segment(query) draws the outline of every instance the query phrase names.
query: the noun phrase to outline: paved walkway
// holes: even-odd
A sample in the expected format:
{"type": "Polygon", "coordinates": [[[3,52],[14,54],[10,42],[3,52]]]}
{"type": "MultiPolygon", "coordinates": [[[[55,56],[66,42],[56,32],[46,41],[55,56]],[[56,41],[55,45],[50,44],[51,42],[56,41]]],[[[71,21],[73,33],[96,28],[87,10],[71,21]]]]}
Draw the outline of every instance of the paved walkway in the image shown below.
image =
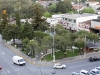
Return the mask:
{"type": "MultiPolygon", "coordinates": [[[[53,65],[54,63],[53,61],[45,62],[47,61],[42,61],[38,60],[38,61],[34,58],[32,58],[26,55],[20,51],[20,49],[14,47],[9,44],[5,43],[7,42],[1,42],[13,51],[18,55],[22,57],[26,60],[32,64],[37,65],[53,65]]],[[[70,57],[57,60],[55,61],[61,63],[68,62],[72,61],[79,60],[83,59],[88,58],[91,56],[100,56],[100,52],[93,52],[95,53],[86,54],[85,56],[83,55],[78,56],[74,57],[70,57]]]]}

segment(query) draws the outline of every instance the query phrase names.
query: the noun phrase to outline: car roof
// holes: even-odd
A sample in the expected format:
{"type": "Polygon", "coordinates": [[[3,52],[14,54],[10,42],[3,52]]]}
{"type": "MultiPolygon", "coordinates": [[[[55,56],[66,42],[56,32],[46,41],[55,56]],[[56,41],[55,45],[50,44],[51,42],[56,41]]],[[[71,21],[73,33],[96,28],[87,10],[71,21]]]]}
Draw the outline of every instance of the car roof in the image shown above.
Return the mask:
{"type": "Polygon", "coordinates": [[[93,69],[90,71],[99,71],[97,69],[93,69]]]}
{"type": "Polygon", "coordinates": [[[72,74],[79,74],[79,72],[72,72],[72,74]]]}
{"type": "Polygon", "coordinates": [[[85,70],[82,70],[79,72],[83,72],[87,73],[89,71],[85,70]]]}
{"type": "Polygon", "coordinates": [[[94,67],[96,68],[100,68],[100,66],[96,66],[98,67],[94,67]]]}

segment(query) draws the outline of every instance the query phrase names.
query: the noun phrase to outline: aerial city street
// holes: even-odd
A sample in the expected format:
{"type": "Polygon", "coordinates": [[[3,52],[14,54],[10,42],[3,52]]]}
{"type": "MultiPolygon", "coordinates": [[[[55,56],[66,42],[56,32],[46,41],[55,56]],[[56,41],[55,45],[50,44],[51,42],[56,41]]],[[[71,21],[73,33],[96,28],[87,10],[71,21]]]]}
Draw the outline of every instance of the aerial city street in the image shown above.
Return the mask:
{"type": "Polygon", "coordinates": [[[0,0],[0,30],[0,75],[100,75],[100,0],[0,0]]]}

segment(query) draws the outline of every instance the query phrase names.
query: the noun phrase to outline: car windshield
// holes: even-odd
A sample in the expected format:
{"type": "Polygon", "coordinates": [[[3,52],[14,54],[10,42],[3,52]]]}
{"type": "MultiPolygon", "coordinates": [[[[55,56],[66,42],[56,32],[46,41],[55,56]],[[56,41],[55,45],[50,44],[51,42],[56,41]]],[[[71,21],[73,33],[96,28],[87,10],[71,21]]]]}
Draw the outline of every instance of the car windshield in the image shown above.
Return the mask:
{"type": "Polygon", "coordinates": [[[100,70],[100,68],[97,67],[96,69],[100,70]]]}
{"type": "Polygon", "coordinates": [[[97,71],[97,74],[100,74],[100,71],[97,71]]]}
{"type": "Polygon", "coordinates": [[[89,71],[88,73],[87,71],[86,75],[90,75],[89,71]]]}
{"type": "Polygon", "coordinates": [[[63,65],[59,63],[56,63],[58,64],[54,64],[57,65],[63,65]]]}
{"type": "Polygon", "coordinates": [[[81,75],[78,73],[74,74],[71,75],[81,75]]]}
{"type": "Polygon", "coordinates": [[[23,59],[18,60],[21,62],[22,62],[25,60],[23,59]]]}

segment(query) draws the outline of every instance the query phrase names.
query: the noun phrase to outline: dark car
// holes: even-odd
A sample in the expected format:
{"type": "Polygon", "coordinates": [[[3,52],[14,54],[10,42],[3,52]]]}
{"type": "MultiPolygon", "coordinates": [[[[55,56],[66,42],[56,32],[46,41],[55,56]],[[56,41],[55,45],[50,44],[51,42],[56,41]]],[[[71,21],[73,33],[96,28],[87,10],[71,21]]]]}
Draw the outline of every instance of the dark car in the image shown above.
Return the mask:
{"type": "Polygon", "coordinates": [[[95,57],[91,57],[90,56],[89,61],[93,62],[94,61],[99,61],[100,59],[99,57],[93,56],[95,57]]]}
{"type": "Polygon", "coordinates": [[[2,68],[2,66],[0,66],[0,71],[2,68]]]}

